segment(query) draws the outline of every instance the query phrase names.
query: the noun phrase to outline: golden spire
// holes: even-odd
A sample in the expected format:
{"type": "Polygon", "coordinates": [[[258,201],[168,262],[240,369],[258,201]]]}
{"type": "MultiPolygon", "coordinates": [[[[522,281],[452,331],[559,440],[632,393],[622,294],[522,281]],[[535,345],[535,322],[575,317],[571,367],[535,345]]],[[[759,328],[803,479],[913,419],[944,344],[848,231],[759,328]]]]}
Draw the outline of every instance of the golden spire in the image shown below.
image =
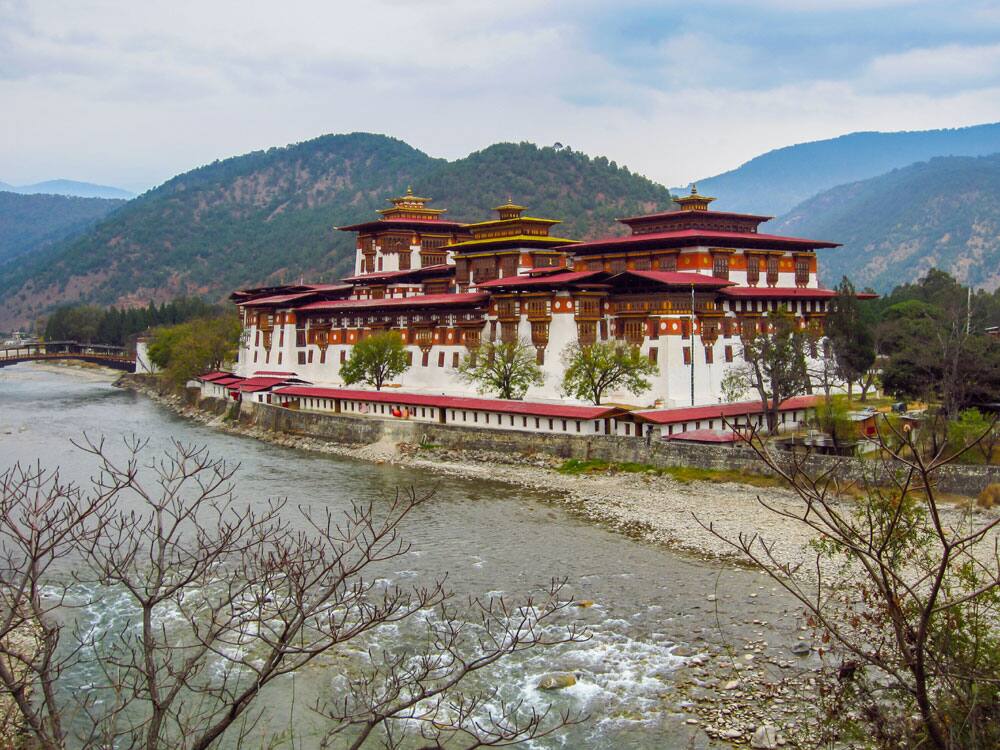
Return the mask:
{"type": "Polygon", "coordinates": [[[681,198],[676,198],[675,201],[681,208],[681,210],[690,211],[707,211],[709,203],[713,202],[716,198],[698,195],[696,183],[691,183],[691,190],[689,195],[681,198]]]}

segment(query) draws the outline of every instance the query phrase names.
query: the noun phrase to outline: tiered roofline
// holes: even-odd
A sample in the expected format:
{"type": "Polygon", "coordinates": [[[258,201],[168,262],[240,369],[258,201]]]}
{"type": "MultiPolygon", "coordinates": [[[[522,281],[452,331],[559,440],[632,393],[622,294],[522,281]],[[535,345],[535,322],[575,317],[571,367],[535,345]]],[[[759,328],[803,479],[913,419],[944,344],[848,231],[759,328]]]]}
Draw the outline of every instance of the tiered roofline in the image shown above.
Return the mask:
{"type": "Polygon", "coordinates": [[[680,208],[621,219],[630,235],[582,242],[549,234],[559,220],[529,216],[511,200],[496,207],[497,218],[471,223],[444,221],[442,212],[408,190],[375,220],[339,228],[358,234],[355,272],[338,285],[292,285],[234,292],[247,333],[239,364],[244,375],[263,366],[292,366],[311,382],[337,386],[340,366],[356,342],[375,330],[398,330],[410,352],[411,366],[400,383],[404,388],[462,395],[470,389],[456,374],[461,358],[486,341],[523,341],[534,347],[548,383],[532,395],[537,398],[559,398],[560,354],[569,344],[621,339],[637,346],[660,367],[661,375],[639,402],[679,405],[690,401],[690,373],[696,373],[696,403],[717,403],[724,372],[739,362],[740,338],[767,327],[767,314],[785,305],[819,341],[828,302],[836,293],[818,286],[817,251],[837,247],[836,242],[763,234],[756,229],[770,217],[709,210],[713,199],[693,191],[676,202],[680,208]]]}

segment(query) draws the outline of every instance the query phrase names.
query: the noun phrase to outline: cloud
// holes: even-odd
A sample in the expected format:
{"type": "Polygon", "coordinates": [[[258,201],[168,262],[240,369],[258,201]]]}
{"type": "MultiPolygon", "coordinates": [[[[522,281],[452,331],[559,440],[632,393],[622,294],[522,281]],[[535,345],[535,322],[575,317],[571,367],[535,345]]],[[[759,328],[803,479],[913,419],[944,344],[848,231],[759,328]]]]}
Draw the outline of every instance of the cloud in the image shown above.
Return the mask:
{"type": "Polygon", "coordinates": [[[937,2],[784,0],[679,2],[623,0],[613,5],[595,0],[509,0],[502,4],[472,0],[325,2],[302,0],[138,3],[121,0],[81,0],[69,5],[48,0],[0,0],[0,180],[21,183],[62,176],[112,183],[151,183],[217,158],[339,131],[368,130],[395,135],[434,155],[455,158],[499,140],[559,141],[595,155],[602,154],[672,186],[732,167],[764,150],[856,130],[932,128],[999,119],[1000,23],[985,0],[964,4],[972,21],[937,2]]]}
{"type": "Polygon", "coordinates": [[[866,72],[865,82],[872,87],[882,91],[928,91],[943,92],[991,86],[1000,83],[1000,43],[988,45],[967,45],[953,44],[930,48],[912,49],[904,52],[882,55],[873,59],[866,72]]]}

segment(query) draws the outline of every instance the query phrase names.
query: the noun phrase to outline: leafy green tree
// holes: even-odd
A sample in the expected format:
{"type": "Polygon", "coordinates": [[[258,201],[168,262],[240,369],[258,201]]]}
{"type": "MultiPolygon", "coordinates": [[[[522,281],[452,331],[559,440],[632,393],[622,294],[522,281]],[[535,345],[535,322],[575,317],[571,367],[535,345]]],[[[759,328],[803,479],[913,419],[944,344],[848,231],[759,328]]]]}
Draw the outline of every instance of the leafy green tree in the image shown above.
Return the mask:
{"type": "Polygon", "coordinates": [[[158,306],[150,302],[147,307],[121,308],[112,307],[105,309],[90,305],[65,306],[56,309],[47,320],[44,327],[44,336],[48,341],[69,340],[119,346],[125,346],[131,337],[153,327],[181,323],[194,318],[213,317],[225,314],[226,308],[210,304],[198,298],[178,298],[158,306]]]}
{"type": "Polygon", "coordinates": [[[745,341],[742,348],[742,354],[751,388],[757,392],[768,421],[768,430],[773,433],[777,429],[780,404],[789,398],[807,392],[809,381],[806,365],[807,334],[800,330],[797,320],[783,307],[770,313],[765,320],[769,324],[767,332],[757,332],[745,341]]]}
{"type": "Polygon", "coordinates": [[[345,384],[350,385],[361,382],[380,390],[386,382],[406,371],[409,366],[406,349],[399,333],[394,331],[374,333],[362,339],[354,345],[350,356],[340,369],[340,374],[345,384]]]}
{"type": "Polygon", "coordinates": [[[523,341],[518,341],[501,343],[489,342],[468,353],[459,366],[459,376],[463,381],[476,385],[479,393],[493,393],[504,399],[522,400],[530,387],[543,385],[545,380],[541,367],[537,363],[533,349],[523,341]]]}
{"type": "Polygon", "coordinates": [[[161,327],[154,330],[148,349],[150,360],[163,371],[163,378],[176,387],[180,387],[193,377],[206,371],[219,369],[236,357],[241,326],[237,315],[232,312],[222,316],[195,319],[178,325],[161,327]]]}
{"type": "Polygon", "coordinates": [[[966,461],[970,457],[974,457],[977,462],[991,463],[995,451],[1000,442],[1000,426],[996,418],[988,417],[975,408],[962,411],[957,419],[952,421],[948,425],[948,448],[955,453],[971,448],[963,457],[966,461]]]}
{"type": "Polygon", "coordinates": [[[566,368],[562,386],[562,394],[599,405],[603,397],[609,390],[622,389],[637,395],[649,389],[651,385],[649,378],[659,374],[658,366],[641,353],[639,347],[615,340],[582,346],[577,343],[571,343],[563,353],[563,361],[566,368]]]}
{"type": "Polygon", "coordinates": [[[879,336],[887,359],[883,365],[882,382],[886,391],[902,397],[940,402],[944,415],[950,419],[956,418],[960,411],[976,404],[1000,400],[1000,343],[988,336],[972,332],[965,314],[960,310],[949,310],[921,300],[906,300],[887,309],[879,329],[879,336]]]}
{"type": "Polygon", "coordinates": [[[862,302],[857,299],[855,287],[845,275],[837,289],[837,296],[833,301],[832,309],[826,320],[826,334],[830,340],[837,369],[840,375],[847,383],[849,396],[853,394],[853,385],[862,379],[874,364],[876,357],[873,332],[861,310],[862,302]]]}
{"type": "Polygon", "coordinates": [[[750,396],[751,390],[751,383],[748,368],[744,365],[740,365],[728,368],[720,383],[720,387],[725,401],[730,403],[742,401],[750,396]]]}
{"type": "Polygon", "coordinates": [[[835,445],[848,441],[856,439],[858,436],[855,424],[850,418],[850,413],[847,400],[843,396],[825,399],[816,406],[816,417],[819,428],[833,439],[835,445]]]}

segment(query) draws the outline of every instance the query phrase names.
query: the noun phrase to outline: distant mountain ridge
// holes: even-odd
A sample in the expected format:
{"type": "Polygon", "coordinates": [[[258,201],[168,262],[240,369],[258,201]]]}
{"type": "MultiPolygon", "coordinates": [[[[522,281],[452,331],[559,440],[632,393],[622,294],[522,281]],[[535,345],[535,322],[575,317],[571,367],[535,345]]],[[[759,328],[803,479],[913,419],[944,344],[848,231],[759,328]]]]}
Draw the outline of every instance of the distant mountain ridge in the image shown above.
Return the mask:
{"type": "Polygon", "coordinates": [[[135,193],[116,187],[63,179],[57,179],[26,185],[16,186],[0,181],[0,190],[27,195],[42,194],[57,195],[75,197],[117,199],[127,200],[135,197],[135,193]]]}
{"type": "Polygon", "coordinates": [[[529,214],[564,220],[554,233],[584,240],[622,230],[615,218],[669,207],[669,190],[602,157],[592,158],[569,149],[541,148],[531,144],[498,144],[453,162],[433,158],[397,139],[365,133],[328,136],[219,161],[178,176],[127,203],[82,236],[31,255],[0,277],[0,329],[23,325],[58,303],[84,301],[106,304],[144,304],[186,294],[221,299],[236,287],[305,279],[331,281],[353,271],[355,237],[333,227],[373,218],[390,196],[399,195],[409,186],[434,199],[433,206],[448,209],[447,217],[471,222],[492,217],[490,208],[511,197],[529,207],[529,214]]]}
{"type": "Polygon", "coordinates": [[[962,282],[990,290],[1000,287],[1000,154],[982,157],[941,157],[893,171],[887,174],[834,188],[805,201],[783,217],[764,225],[763,231],[830,239],[842,243],[843,247],[825,253],[820,267],[823,281],[831,286],[847,274],[859,288],[870,285],[882,293],[901,283],[919,280],[932,266],[948,272],[962,282]]]}
{"type": "Polygon", "coordinates": [[[0,269],[15,259],[30,253],[41,251],[69,237],[79,235],[125,203],[121,200],[98,198],[83,198],[44,194],[24,195],[0,190],[0,269]]]}
{"type": "Polygon", "coordinates": [[[982,156],[1000,152],[1000,122],[953,129],[892,132],[858,132],[831,139],[798,144],[771,151],[756,157],[735,169],[697,182],[700,193],[717,197],[716,208],[775,216],[789,212],[798,204],[829,188],[874,177],[898,168],[939,156],[982,156]]]}

